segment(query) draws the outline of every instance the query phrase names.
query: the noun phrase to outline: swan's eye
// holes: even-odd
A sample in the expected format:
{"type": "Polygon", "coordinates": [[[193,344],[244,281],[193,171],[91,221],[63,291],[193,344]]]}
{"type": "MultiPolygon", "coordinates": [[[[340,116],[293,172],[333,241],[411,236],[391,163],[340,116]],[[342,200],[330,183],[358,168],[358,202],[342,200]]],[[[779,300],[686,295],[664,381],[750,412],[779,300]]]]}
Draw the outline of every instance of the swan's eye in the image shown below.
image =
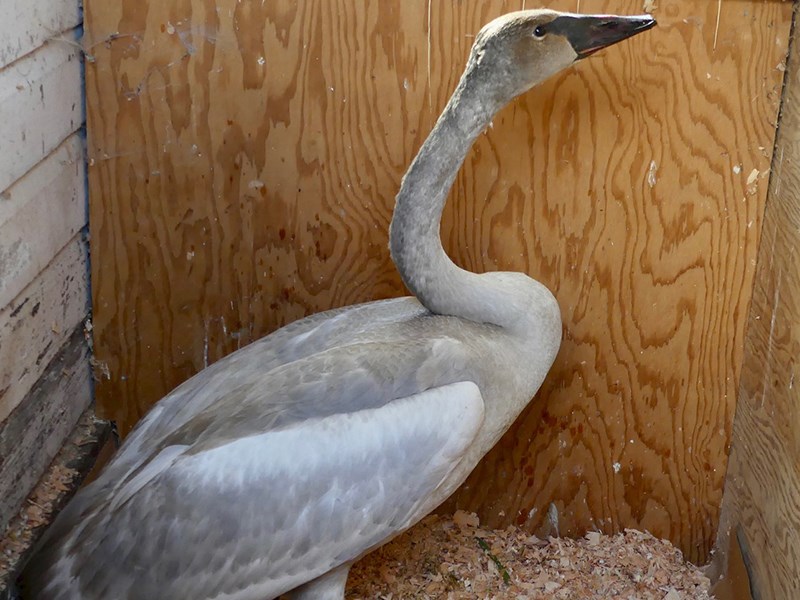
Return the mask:
{"type": "Polygon", "coordinates": [[[545,36],[546,32],[544,27],[540,25],[535,28],[533,33],[536,38],[542,38],[545,36]]]}

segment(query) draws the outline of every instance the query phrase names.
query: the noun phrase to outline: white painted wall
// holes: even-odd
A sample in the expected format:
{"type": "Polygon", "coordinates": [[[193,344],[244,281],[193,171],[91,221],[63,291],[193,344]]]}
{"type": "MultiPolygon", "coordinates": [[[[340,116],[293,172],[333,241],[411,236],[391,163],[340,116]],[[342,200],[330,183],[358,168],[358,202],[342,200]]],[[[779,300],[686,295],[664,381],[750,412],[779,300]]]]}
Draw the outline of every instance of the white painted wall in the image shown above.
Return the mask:
{"type": "MultiPolygon", "coordinates": [[[[83,327],[89,311],[87,232],[83,90],[79,37],[82,18],[79,0],[0,0],[2,7],[0,22],[0,442],[25,426],[32,410],[24,411],[32,390],[70,338],[75,345],[75,331],[83,327]]],[[[13,465],[0,460],[0,496],[12,482],[31,488],[52,458],[53,448],[59,447],[75,423],[67,423],[42,429],[47,442],[13,465]]],[[[90,404],[91,388],[88,365],[63,382],[63,394],[46,399],[63,414],[78,415],[90,404]]],[[[0,531],[10,515],[0,514],[0,531]]]]}

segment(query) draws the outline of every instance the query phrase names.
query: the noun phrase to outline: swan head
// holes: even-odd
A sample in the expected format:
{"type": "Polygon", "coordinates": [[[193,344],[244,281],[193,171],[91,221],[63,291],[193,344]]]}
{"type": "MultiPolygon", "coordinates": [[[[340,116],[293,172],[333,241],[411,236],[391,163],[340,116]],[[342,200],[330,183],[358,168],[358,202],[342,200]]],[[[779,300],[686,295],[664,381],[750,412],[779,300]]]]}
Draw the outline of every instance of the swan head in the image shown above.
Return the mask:
{"type": "Polygon", "coordinates": [[[586,15],[558,12],[550,10],[526,10],[506,14],[485,25],[476,37],[469,59],[468,71],[480,76],[501,103],[506,102],[574,63],[604,48],[647,30],[656,25],[655,19],[649,15],[633,16],[586,15]]]}

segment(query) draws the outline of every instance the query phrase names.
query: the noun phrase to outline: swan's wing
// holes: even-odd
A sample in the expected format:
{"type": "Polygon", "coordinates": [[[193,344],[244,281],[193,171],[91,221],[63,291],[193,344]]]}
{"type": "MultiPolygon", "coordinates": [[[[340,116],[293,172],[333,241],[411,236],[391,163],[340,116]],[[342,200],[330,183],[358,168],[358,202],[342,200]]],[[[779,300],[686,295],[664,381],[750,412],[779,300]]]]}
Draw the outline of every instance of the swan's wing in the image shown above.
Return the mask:
{"type": "Polygon", "coordinates": [[[86,597],[175,598],[215,598],[226,590],[240,590],[229,598],[271,598],[355,558],[410,525],[433,507],[424,502],[439,488],[472,442],[483,420],[483,401],[478,388],[473,382],[460,382],[428,390],[375,408],[298,422],[279,430],[239,439],[192,454],[175,447],[165,449],[118,492],[114,511],[106,512],[99,527],[88,526],[74,544],[75,549],[94,547],[98,568],[92,568],[93,556],[69,558],[69,546],[61,561],[64,568],[74,559],[86,597]],[[138,568],[146,575],[131,583],[138,568]]]}
{"type": "Polygon", "coordinates": [[[187,419],[157,423],[161,437],[143,439],[136,443],[126,441],[98,479],[81,489],[53,523],[41,540],[40,565],[52,564],[54,551],[89,525],[102,529],[101,516],[107,513],[110,500],[119,497],[124,487],[130,492],[132,481],[143,483],[166,468],[164,461],[179,447],[181,455],[200,454],[242,438],[248,438],[336,415],[378,408],[398,399],[411,397],[426,390],[471,379],[474,351],[457,340],[440,338],[405,341],[391,344],[374,342],[353,344],[318,353],[266,372],[258,368],[258,364],[240,365],[226,377],[227,386],[217,391],[206,409],[187,419]]]}
{"type": "Polygon", "coordinates": [[[228,372],[221,387],[213,389],[213,399],[205,402],[205,409],[180,419],[168,420],[167,415],[157,425],[162,435],[146,439],[127,441],[96,483],[116,485],[167,446],[182,445],[191,446],[190,452],[197,452],[239,438],[288,426],[294,422],[381,406],[390,401],[410,396],[431,388],[471,378],[474,371],[474,351],[459,340],[442,337],[387,342],[383,340],[357,343],[332,348],[269,370],[263,369],[258,362],[237,365],[228,372]]]}
{"type": "Polygon", "coordinates": [[[161,438],[190,420],[226,393],[230,387],[230,373],[241,373],[249,369],[256,369],[262,373],[267,373],[278,367],[353,341],[369,331],[384,325],[414,318],[426,312],[415,298],[404,297],[349,306],[315,314],[291,323],[272,333],[219,360],[180,385],[157,404],[142,418],[126,439],[126,445],[132,447],[161,438]]]}

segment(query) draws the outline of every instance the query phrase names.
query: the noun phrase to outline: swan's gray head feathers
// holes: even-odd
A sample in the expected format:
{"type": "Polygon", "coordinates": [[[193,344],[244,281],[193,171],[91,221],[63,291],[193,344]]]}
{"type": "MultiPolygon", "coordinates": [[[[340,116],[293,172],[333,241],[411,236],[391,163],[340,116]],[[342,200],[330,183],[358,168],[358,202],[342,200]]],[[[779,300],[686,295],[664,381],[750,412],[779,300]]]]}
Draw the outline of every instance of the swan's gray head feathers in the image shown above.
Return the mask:
{"type": "Polygon", "coordinates": [[[490,89],[496,91],[501,102],[509,100],[569,66],[575,61],[653,27],[657,23],[650,15],[636,16],[582,15],[541,9],[513,12],[502,16],[485,25],[476,37],[470,56],[467,70],[482,79],[490,89]]]}

